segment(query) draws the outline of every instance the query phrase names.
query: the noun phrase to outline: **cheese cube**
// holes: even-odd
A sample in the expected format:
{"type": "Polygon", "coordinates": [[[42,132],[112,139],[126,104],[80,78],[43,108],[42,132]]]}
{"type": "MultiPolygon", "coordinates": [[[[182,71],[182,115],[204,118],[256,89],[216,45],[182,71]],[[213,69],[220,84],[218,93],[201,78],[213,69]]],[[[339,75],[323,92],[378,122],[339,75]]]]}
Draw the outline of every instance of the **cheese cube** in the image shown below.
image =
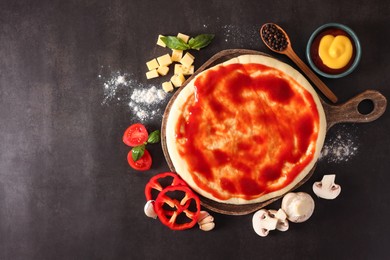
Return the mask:
{"type": "Polygon", "coordinates": [[[179,62],[181,59],[183,55],[183,50],[172,50],[172,54],[171,59],[173,62],[179,62]]]}
{"type": "Polygon", "coordinates": [[[194,67],[192,64],[189,68],[182,66],[184,65],[179,64],[175,64],[174,70],[174,74],[175,74],[192,75],[194,72],[194,67]]]}
{"type": "Polygon", "coordinates": [[[174,89],[172,83],[169,81],[162,83],[162,87],[165,92],[170,92],[174,89]]]}
{"type": "Polygon", "coordinates": [[[179,64],[175,64],[174,67],[174,74],[183,74],[183,65],[179,64]]]}
{"type": "Polygon", "coordinates": [[[194,61],[194,56],[193,56],[188,52],[187,52],[180,61],[181,64],[185,67],[190,68],[190,67],[194,61]]]}
{"type": "Polygon", "coordinates": [[[185,68],[184,75],[190,75],[194,74],[194,65],[192,65],[188,68],[185,68]]]}
{"type": "Polygon", "coordinates": [[[155,69],[159,67],[159,64],[156,59],[151,59],[153,60],[148,61],[146,64],[149,70],[151,70],[155,69]]]}
{"type": "Polygon", "coordinates": [[[158,38],[157,42],[155,43],[158,45],[162,47],[166,47],[166,45],[161,39],[162,36],[163,38],[163,35],[159,35],[158,38]]]}
{"type": "Polygon", "coordinates": [[[190,37],[190,36],[180,33],[178,33],[177,37],[181,39],[186,43],[187,43],[190,37]]]}
{"type": "Polygon", "coordinates": [[[172,62],[171,58],[169,54],[164,54],[166,55],[163,55],[157,58],[157,60],[160,66],[167,66],[171,64],[172,62]]]}
{"type": "Polygon", "coordinates": [[[157,71],[157,69],[153,69],[153,70],[148,71],[146,74],[147,79],[150,79],[158,77],[159,75],[157,71]]]}
{"type": "Polygon", "coordinates": [[[158,73],[163,76],[167,75],[168,71],[169,71],[169,67],[165,66],[159,66],[157,70],[158,73]]]}
{"type": "Polygon", "coordinates": [[[176,74],[171,77],[171,81],[175,87],[180,87],[184,83],[185,79],[184,75],[182,74],[176,74]]]}

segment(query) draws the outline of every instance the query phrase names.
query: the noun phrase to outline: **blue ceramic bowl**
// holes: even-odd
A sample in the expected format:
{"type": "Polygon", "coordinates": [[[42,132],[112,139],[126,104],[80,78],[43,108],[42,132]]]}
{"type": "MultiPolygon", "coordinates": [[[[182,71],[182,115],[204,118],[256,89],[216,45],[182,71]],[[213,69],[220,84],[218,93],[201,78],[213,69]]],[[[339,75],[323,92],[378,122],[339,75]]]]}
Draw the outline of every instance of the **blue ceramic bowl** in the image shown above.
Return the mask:
{"type": "Polygon", "coordinates": [[[354,32],[348,27],[342,24],[336,23],[328,23],[321,26],[314,31],[310,37],[306,49],[306,57],[311,68],[318,74],[325,77],[330,78],[340,78],[345,76],[349,74],[356,68],[360,61],[361,55],[361,46],[358,38],[354,32]],[[329,74],[322,71],[315,65],[310,54],[310,49],[314,40],[318,34],[325,30],[331,28],[335,28],[340,29],[348,33],[354,42],[354,45],[356,49],[354,50],[356,54],[353,62],[351,66],[345,71],[339,74],[329,74]]]}

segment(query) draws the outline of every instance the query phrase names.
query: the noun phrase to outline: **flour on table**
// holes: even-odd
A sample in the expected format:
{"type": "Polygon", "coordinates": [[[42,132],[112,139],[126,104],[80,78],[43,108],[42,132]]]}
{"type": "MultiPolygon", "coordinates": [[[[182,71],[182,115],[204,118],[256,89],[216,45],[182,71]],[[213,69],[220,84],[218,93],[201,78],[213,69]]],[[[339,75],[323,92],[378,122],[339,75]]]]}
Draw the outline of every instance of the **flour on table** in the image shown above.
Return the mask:
{"type": "Polygon", "coordinates": [[[154,118],[155,114],[160,114],[162,108],[155,105],[157,105],[166,98],[167,94],[161,89],[157,89],[155,85],[145,89],[135,89],[132,94],[130,98],[130,102],[128,104],[130,108],[132,108],[137,117],[144,121],[147,118],[154,118]]]}
{"type": "Polygon", "coordinates": [[[259,28],[257,28],[253,26],[248,26],[242,27],[235,25],[223,25],[221,29],[222,32],[224,37],[224,42],[229,43],[230,47],[234,46],[242,48],[244,47],[247,48],[257,48],[261,45],[261,41],[259,32],[259,28]]]}
{"type": "Polygon", "coordinates": [[[168,94],[164,92],[161,88],[151,84],[145,84],[136,79],[132,74],[117,71],[115,72],[109,72],[107,76],[101,75],[104,73],[98,74],[98,79],[103,82],[103,98],[102,105],[108,105],[112,104],[123,105],[127,105],[131,110],[132,116],[136,116],[139,120],[144,121],[152,119],[156,117],[162,117],[163,112],[168,94]]]}
{"type": "Polygon", "coordinates": [[[329,162],[336,163],[347,162],[351,159],[357,154],[359,145],[358,144],[356,135],[350,132],[345,127],[341,127],[336,131],[334,136],[326,140],[320,155],[319,160],[323,160],[329,162]]]}
{"type": "Polygon", "coordinates": [[[100,73],[98,76],[99,79],[104,80],[103,85],[104,97],[101,105],[105,105],[111,102],[116,101],[120,101],[123,97],[124,99],[123,95],[126,94],[126,90],[132,82],[127,80],[128,79],[130,75],[126,73],[121,74],[120,72],[116,72],[111,74],[108,78],[104,78],[100,73]]]}

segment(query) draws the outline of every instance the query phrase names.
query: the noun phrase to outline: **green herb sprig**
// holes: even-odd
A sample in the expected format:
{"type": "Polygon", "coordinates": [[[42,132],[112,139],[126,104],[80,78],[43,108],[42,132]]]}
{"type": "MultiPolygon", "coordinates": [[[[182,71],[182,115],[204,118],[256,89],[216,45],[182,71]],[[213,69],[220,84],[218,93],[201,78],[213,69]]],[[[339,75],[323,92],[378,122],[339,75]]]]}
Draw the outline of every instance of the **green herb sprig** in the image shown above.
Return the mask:
{"type": "Polygon", "coordinates": [[[185,42],[181,39],[175,36],[162,36],[161,39],[166,45],[168,48],[176,50],[187,50],[192,49],[199,50],[209,45],[214,38],[214,34],[202,34],[190,39],[187,44],[186,42],[185,42]]]}
{"type": "Polygon", "coordinates": [[[160,136],[160,130],[156,130],[151,133],[150,134],[147,141],[144,143],[131,149],[132,153],[132,158],[134,162],[138,161],[144,154],[145,150],[147,144],[152,144],[160,142],[161,137],[160,136]]]}

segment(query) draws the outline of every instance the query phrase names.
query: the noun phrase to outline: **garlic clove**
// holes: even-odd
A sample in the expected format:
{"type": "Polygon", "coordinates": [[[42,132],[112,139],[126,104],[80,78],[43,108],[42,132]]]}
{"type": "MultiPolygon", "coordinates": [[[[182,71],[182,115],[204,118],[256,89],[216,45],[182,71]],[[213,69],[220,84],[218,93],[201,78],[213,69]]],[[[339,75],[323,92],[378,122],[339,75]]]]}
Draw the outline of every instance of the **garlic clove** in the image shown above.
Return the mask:
{"type": "Polygon", "coordinates": [[[199,228],[203,231],[210,231],[214,229],[215,225],[215,223],[213,222],[210,222],[206,223],[199,225],[199,228]]]}
{"type": "Polygon", "coordinates": [[[214,218],[206,211],[200,211],[198,219],[198,224],[200,229],[204,231],[209,231],[215,228],[214,218]]]}
{"type": "Polygon", "coordinates": [[[214,221],[214,218],[210,215],[208,215],[208,216],[199,221],[198,222],[199,226],[200,225],[212,222],[214,221]]]}
{"type": "Polygon", "coordinates": [[[200,211],[198,218],[198,223],[200,222],[207,217],[211,215],[206,211],[200,211]]]}
{"type": "Polygon", "coordinates": [[[144,211],[145,215],[151,218],[156,219],[157,217],[157,215],[154,209],[154,200],[151,200],[147,201],[147,202],[144,207],[144,211]]]}

